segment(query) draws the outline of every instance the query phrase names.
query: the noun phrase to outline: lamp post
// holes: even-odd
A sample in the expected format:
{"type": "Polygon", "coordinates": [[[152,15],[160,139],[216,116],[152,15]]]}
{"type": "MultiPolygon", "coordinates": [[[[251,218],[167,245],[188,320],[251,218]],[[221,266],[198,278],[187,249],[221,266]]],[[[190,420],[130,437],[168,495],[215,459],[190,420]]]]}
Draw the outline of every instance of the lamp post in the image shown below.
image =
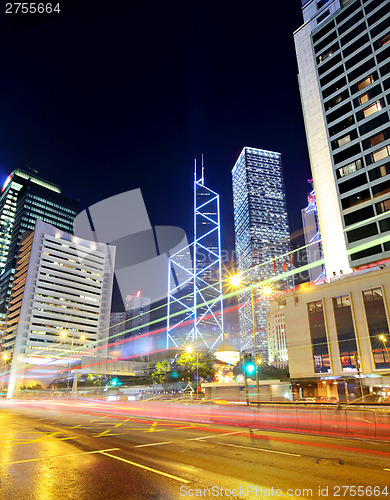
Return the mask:
{"type": "Polygon", "coordinates": [[[192,354],[193,352],[196,356],[196,393],[198,393],[198,352],[193,350],[195,349],[191,346],[187,346],[186,349],[186,353],[188,354],[192,354]]]}
{"type": "MultiPolygon", "coordinates": [[[[70,358],[68,362],[68,367],[67,386],[67,394],[68,396],[69,386],[69,381],[71,370],[71,358],[73,350],[74,337],[72,335],[71,338],[71,343],[70,358]]],[[[60,334],[61,338],[66,339],[64,338],[68,338],[66,331],[62,331],[60,334]]],[[[85,336],[81,334],[80,339],[81,340],[85,340],[85,336]]]]}
{"type": "MultiPolygon", "coordinates": [[[[256,326],[254,302],[253,287],[247,283],[243,282],[240,275],[232,275],[229,280],[232,287],[237,288],[248,286],[250,287],[251,298],[252,316],[252,320],[254,343],[254,350],[256,365],[262,362],[259,358],[258,360],[257,351],[256,326]]],[[[256,382],[257,398],[259,401],[259,382],[258,367],[256,366],[256,382]]]]}
{"type": "MultiPolygon", "coordinates": [[[[386,360],[385,351],[389,359],[389,354],[388,349],[386,344],[387,340],[387,338],[385,335],[381,334],[379,337],[379,339],[383,344],[383,349],[382,347],[384,360],[385,365],[387,361],[386,360]]],[[[389,361],[390,363],[390,358],[389,361]]]]}

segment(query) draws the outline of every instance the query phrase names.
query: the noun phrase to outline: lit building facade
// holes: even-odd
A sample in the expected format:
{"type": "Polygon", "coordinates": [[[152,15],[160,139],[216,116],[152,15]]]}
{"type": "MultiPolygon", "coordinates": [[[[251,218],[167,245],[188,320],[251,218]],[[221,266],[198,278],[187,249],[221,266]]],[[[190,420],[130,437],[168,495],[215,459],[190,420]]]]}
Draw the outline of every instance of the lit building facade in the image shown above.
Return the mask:
{"type": "Polygon", "coordinates": [[[125,306],[126,310],[129,314],[130,321],[130,330],[129,335],[134,336],[141,335],[149,331],[150,311],[150,298],[142,296],[140,290],[135,296],[131,295],[127,295],[125,306]]]}
{"type": "Polygon", "coordinates": [[[43,221],[54,225],[66,233],[73,234],[73,221],[78,211],[78,202],[63,196],[59,187],[38,177],[34,174],[18,169],[10,173],[3,186],[0,197],[0,306],[0,329],[2,329],[8,305],[12,284],[14,277],[16,261],[23,232],[34,230],[36,220],[39,218],[43,221]]]}
{"type": "Polygon", "coordinates": [[[302,217],[304,235],[306,248],[307,262],[309,264],[313,264],[317,263],[317,266],[309,268],[309,276],[311,282],[324,281],[325,279],[325,267],[322,261],[323,257],[321,238],[316,201],[314,188],[309,194],[307,198],[308,200],[308,204],[306,208],[302,209],[301,213],[302,217]]]}
{"type": "Polygon", "coordinates": [[[317,382],[319,388],[324,389],[331,384],[337,385],[341,400],[346,398],[345,390],[359,394],[359,373],[363,387],[390,385],[390,337],[389,333],[390,317],[390,264],[383,264],[349,274],[326,283],[316,285],[304,284],[296,290],[283,294],[286,304],[284,308],[290,376],[296,381],[317,382]]]}
{"type": "Polygon", "coordinates": [[[198,177],[195,164],[194,181],[194,242],[170,257],[168,272],[167,342],[167,348],[193,345],[201,350],[215,350],[217,346],[223,339],[223,308],[220,215],[219,195],[204,184],[204,170],[202,165],[202,175],[198,177]]]}
{"type": "Polygon", "coordinates": [[[96,356],[106,359],[113,276],[113,264],[115,260],[115,247],[80,239],[59,230],[53,226],[37,220],[34,232],[25,234],[22,239],[5,325],[2,348],[2,355],[12,360],[8,393],[11,398],[17,384],[21,385],[22,377],[20,371],[22,364],[29,363],[32,358],[62,358],[71,357],[70,364],[75,361],[75,356],[96,356]]]}
{"type": "Polygon", "coordinates": [[[361,266],[390,257],[390,130],[389,110],[390,61],[389,0],[302,0],[304,24],[294,33],[299,75],[299,84],[322,240],[327,279],[347,273],[361,266]]]}
{"type": "MultiPolygon", "coordinates": [[[[232,171],[233,185],[233,199],[235,234],[235,244],[238,270],[247,284],[254,284],[273,277],[277,273],[282,271],[285,258],[274,260],[283,255],[287,256],[289,251],[289,231],[281,159],[280,153],[245,147],[242,151],[232,171]]],[[[250,352],[254,352],[254,335],[251,294],[250,289],[246,288],[239,296],[239,313],[241,344],[241,349],[250,352]]],[[[264,361],[268,361],[267,331],[266,326],[269,303],[261,298],[258,290],[254,288],[253,292],[255,312],[256,346],[260,356],[264,361]]],[[[273,286],[286,288],[286,281],[282,282],[275,282],[273,286]]]]}
{"type": "Polygon", "coordinates": [[[287,368],[288,364],[288,355],[286,339],[286,331],[284,309],[285,305],[284,301],[273,299],[270,303],[269,312],[267,318],[268,349],[268,364],[282,369],[287,368]]]}

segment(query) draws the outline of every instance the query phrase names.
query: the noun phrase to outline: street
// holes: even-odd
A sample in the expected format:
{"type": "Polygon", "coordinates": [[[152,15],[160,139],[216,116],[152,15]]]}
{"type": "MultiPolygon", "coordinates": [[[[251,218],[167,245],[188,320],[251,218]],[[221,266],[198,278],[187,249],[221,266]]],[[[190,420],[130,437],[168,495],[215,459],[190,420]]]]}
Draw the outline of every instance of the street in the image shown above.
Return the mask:
{"type": "Polygon", "coordinates": [[[5,500],[34,499],[44,500],[77,499],[134,499],[227,498],[306,498],[337,497],[350,498],[354,496],[384,498],[390,495],[390,448],[388,444],[378,441],[311,436],[306,434],[266,431],[255,428],[189,422],[137,416],[121,402],[114,404],[65,400],[64,401],[2,401],[0,407],[1,436],[0,451],[1,498],[5,500]]]}

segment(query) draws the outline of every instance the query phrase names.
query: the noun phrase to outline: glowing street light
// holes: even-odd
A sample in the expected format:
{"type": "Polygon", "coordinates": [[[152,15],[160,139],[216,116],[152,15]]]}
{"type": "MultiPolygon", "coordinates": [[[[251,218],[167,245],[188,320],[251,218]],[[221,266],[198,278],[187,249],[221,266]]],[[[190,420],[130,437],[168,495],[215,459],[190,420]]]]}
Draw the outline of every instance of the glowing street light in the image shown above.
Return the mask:
{"type": "MultiPolygon", "coordinates": [[[[67,392],[68,394],[69,386],[69,381],[71,370],[71,360],[69,359],[68,363],[68,367],[67,386],[67,392]]],[[[67,332],[64,330],[63,329],[60,333],[60,337],[64,339],[67,338],[68,338],[67,332]]],[[[72,355],[73,349],[74,337],[72,336],[70,337],[71,341],[71,346],[70,355],[72,355]]],[[[85,335],[82,335],[79,337],[82,341],[86,339],[85,335]]]]}
{"type": "MultiPolygon", "coordinates": [[[[257,360],[257,353],[256,330],[255,314],[254,303],[253,288],[254,287],[250,286],[252,313],[253,332],[254,338],[254,348],[255,360],[257,360]]],[[[229,280],[232,287],[238,288],[248,286],[248,284],[243,281],[241,276],[242,275],[239,274],[230,276],[229,280]]],[[[259,382],[258,369],[256,369],[256,379],[257,397],[259,400],[259,382]]]]}
{"type": "MultiPolygon", "coordinates": [[[[383,347],[382,349],[383,351],[384,363],[386,363],[386,359],[385,352],[385,350],[389,358],[389,354],[388,349],[386,342],[387,342],[387,337],[385,335],[381,334],[380,336],[379,334],[379,340],[383,343],[383,347]],[[384,347],[384,351],[383,349],[384,347]]],[[[390,358],[389,359],[390,361],[390,358]]]]}
{"type": "Polygon", "coordinates": [[[267,298],[271,297],[274,292],[273,288],[271,286],[267,285],[261,289],[262,294],[267,298]]]}
{"type": "Polygon", "coordinates": [[[186,347],[185,350],[187,354],[192,354],[193,352],[196,356],[196,380],[197,378],[196,386],[197,394],[198,392],[198,353],[194,350],[193,346],[190,345],[186,347]]]}

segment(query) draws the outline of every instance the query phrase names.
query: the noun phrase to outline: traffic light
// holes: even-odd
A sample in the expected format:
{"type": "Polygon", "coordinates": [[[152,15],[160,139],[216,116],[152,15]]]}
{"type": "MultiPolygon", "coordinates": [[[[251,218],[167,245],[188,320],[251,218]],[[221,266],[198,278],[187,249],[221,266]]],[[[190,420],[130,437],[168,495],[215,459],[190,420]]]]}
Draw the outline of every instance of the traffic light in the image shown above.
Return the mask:
{"type": "Polygon", "coordinates": [[[256,373],[256,365],[252,358],[252,354],[245,354],[244,357],[244,373],[249,376],[250,376],[256,373]]]}
{"type": "Polygon", "coordinates": [[[110,385],[115,386],[123,385],[122,384],[118,378],[113,378],[112,380],[111,378],[110,385]]]}

